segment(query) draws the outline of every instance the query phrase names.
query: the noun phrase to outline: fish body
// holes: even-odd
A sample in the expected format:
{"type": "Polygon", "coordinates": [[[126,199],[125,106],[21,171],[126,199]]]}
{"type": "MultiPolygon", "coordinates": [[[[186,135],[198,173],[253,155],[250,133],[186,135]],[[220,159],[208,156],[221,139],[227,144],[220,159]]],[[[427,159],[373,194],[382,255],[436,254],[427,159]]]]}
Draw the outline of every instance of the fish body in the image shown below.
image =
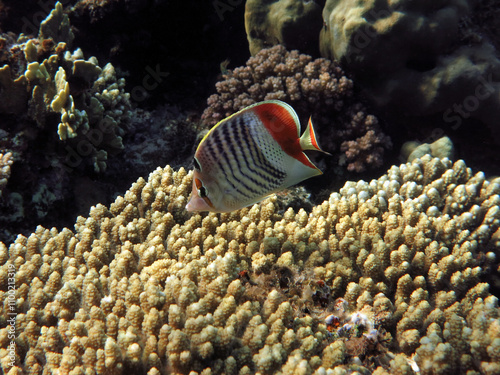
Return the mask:
{"type": "Polygon", "coordinates": [[[256,203],[273,193],[293,185],[308,178],[323,174],[309,159],[303,150],[315,150],[323,152],[318,145],[310,118],[306,131],[300,137],[300,124],[297,114],[291,106],[277,99],[254,104],[232,115],[216,124],[201,141],[195,153],[192,195],[186,207],[188,211],[230,212],[256,203]]]}

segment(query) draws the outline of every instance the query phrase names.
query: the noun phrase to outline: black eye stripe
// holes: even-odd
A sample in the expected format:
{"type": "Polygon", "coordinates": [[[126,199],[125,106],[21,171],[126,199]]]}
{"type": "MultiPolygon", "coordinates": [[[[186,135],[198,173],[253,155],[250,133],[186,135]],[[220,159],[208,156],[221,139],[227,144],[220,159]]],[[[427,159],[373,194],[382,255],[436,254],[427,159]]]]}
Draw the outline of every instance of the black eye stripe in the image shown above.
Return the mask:
{"type": "Polygon", "coordinates": [[[201,171],[201,166],[199,162],[195,156],[193,160],[194,166],[194,168],[198,170],[199,171],[201,171]]]}
{"type": "Polygon", "coordinates": [[[207,197],[207,192],[205,187],[203,186],[202,185],[199,189],[199,195],[202,199],[203,198],[207,197]]]}

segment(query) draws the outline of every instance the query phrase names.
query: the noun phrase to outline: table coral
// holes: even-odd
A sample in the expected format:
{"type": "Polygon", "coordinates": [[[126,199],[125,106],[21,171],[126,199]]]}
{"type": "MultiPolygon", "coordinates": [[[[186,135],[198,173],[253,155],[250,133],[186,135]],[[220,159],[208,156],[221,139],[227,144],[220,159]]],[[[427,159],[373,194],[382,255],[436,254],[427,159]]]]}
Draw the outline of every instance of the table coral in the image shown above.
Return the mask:
{"type": "Polygon", "coordinates": [[[246,66],[236,68],[223,75],[223,80],[216,83],[217,94],[211,95],[206,103],[210,106],[204,111],[202,118],[207,125],[212,125],[251,104],[261,101],[275,99],[282,100],[292,105],[304,123],[311,115],[323,149],[334,154],[335,160],[329,161],[333,165],[346,165],[349,171],[361,172],[366,169],[380,166],[383,160],[384,151],[392,145],[389,138],[382,132],[375,116],[367,113],[367,109],[353,97],[353,83],[336,63],[326,59],[312,59],[310,55],[300,54],[296,50],[289,52],[281,44],[268,49],[264,49],[248,60],[246,66]]]}
{"type": "Polygon", "coordinates": [[[249,208],[226,214],[188,214],[184,209],[191,187],[192,172],[161,167],[151,173],[147,182],[141,178],[108,208],[100,204],[91,209],[88,218],[78,217],[74,231],[39,228],[27,237],[21,235],[8,247],[0,242],[0,294],[2,301],[0,327],[0,362],[4,372],[39,374],[46,373],[226,374],[275,373],[326,374],[336,366],[337,373],[349,371],[410,374],[419,369],[421,374],[463,373],[467,370],[488,374],[498,373],[500,332],[498,298],[490,294],[483,277],[498,266],[500,244],[494,234],[500,226],[500,180],[487,181],[482,173],[473,174],[463,161],[454,162],[427,157],[391,168],[379,180],[350,182],[309,213],[281,207],[277,195],[249,208]],[[9,352],[9,324],[5,317],[10,310],[16,312],[15,351],[9,352]],[[13,298],[8,288],[14,284],[16,290],[13,298]]]}

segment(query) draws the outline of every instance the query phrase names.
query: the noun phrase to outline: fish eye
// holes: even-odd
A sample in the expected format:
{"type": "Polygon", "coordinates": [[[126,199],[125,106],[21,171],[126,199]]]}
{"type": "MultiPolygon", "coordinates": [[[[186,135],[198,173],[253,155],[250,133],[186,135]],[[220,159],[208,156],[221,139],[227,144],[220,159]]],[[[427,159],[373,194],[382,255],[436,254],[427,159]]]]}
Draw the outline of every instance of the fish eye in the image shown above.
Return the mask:
{"type": "Polygon", "coordinates": [[[203,198],[207,197],[207,189],[203,186],[202,186],[198,189],[198,193],[201,198],[203,198]]]}
{"type": "Polygon", "coordinates": [[[195,156],[193,160],[194,166],[194,168],[199,171],[201,171],[201,166],[199,162],[196,157],[195,156]]]}

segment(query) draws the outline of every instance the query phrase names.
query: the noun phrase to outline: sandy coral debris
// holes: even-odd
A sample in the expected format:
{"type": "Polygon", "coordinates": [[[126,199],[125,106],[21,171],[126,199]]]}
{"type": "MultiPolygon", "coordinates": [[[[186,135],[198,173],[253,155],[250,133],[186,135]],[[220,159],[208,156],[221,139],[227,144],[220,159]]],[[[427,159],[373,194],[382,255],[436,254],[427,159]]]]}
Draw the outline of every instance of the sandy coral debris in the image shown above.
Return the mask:
{"type": "Polygon", "coordinates": [[[391,168],[379,180],[350,182],[311,211],[280,211],[276,195],[258,205],[227,214],[188,214],[184,209],[191,187],[191,173],[161,167],[151,173],[147,181],[141,178],[110,206],[93,206],[87,218],[78,217],[73,231],[39,228],[28,237],[20,235],[8,248],[0,242],[0,274],[1,316],[12,310],[17,313],[14,357],[9,357],[8,322],[0,321],[0,362],[4,372],[34,374],[52,373],[155,374],[252,374],[299,373],[304,374],[357,373],[440,374],[471,372],[489,374],[498,373],[500,332],[498,298],[491,294],[485,277],[498,268],[499,247],[495,234],[500,228],[500,180],[487,181],[482,173],[474,174],[463,162],[427,157],[391,168]],[[16,294],[10,298],[8,286],[14,278],[16,294]]]}

